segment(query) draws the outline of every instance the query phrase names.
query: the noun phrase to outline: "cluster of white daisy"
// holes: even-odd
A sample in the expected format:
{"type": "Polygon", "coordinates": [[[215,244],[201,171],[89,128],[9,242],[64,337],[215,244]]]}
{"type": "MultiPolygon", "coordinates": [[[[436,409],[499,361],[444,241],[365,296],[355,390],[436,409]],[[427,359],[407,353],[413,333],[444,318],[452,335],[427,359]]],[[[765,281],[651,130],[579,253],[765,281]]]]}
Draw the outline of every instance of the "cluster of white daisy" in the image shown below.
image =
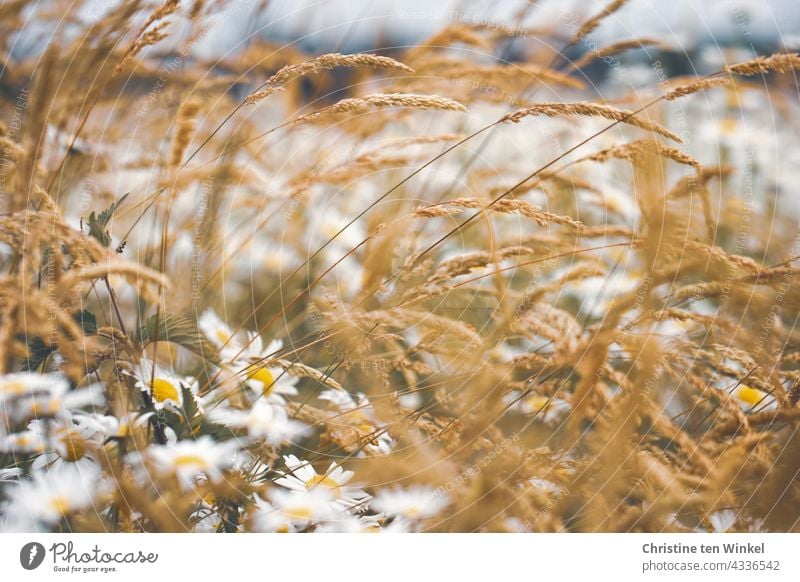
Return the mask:
{"type": "MultiPolygon", "coordinates": [[[[86,513],[101,521],[109,519],[126,496],[117,479],[123,478],[157,499],[171,483],[178,495],[195,500],[185,524],[194,531],[220,531],[227,519],[234,531],[290,532],[313,531],[418,531],[449,504],[448,497],[432,486],[384,486],[369,493],[354,481],[355,474],[334,460],[323,470],[317,460],[324,455],[311,452],[306,460],[288,451],[312,451],[314,427],[293,418],[289,406],[298,392],[298,379],[277,363],[283,344],[276,340],[265,346],[257,332],[237,334],[212,311],[206,311],[199,320],[199,328],[219,354],[207,380],[183,375],[143,354],[137,363],[121,367],[119,378],[142,400],[140,409],[113,415],[111,382],[76,385],[59,373],[21,372],[0,377],[0,529],[7,531],[59,531],[69,527],[74,516],[86,513]],[[216,491],[233,486],[242,494],[233,519],[225,515],[216,491]]],[[[348,458],[390,454],[394,442],[365,395],[327,388],[316,396],[333,415],[344,420],[362,444],[348,458]]],[[[146,516],[135,510],[129,517],[146,529],[146,516]]]]}

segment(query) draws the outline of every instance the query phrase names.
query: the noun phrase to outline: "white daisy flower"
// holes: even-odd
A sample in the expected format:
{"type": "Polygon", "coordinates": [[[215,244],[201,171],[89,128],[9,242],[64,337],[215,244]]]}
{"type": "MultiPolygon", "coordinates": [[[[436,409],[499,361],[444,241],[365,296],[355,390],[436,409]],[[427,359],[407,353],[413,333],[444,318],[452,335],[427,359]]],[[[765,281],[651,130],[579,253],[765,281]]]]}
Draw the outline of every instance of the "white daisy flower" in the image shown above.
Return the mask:
{"type": "Polygon", "coordinates": [[[20,481],[18,485],[8,491],[9,500],[10,522],[27,523],[37,529],[37,524],[53,524],[70,514],[93,505],[97,497],[105,491],[99,467],[85,465],[80,467],[64,465],[57,470],[33,471],[31,481],[20,481]]]}
{"type": "Polygon", "coordinates": [[[528,484],[544,492],[549,493],[558,493],[562,491],[562,487],[551,481],[544,479],[533,477],[528,480],[528,484]]]}
{"type": "Polygon", "coordinates": [[[183,403],[182,378],[169,371],[162,368],[146,357],[142,357],[135,371],[134,376],[136,380],[135,386],[151,398],[154,409],[159,410],[168,407],[178,410],[182,409],[183,403]]]}
{"type": "Polygon", "coordinates": [[[337,511],[332,507],[328,493],[321,489],[314,489],[302,494],[293,491],[274,489],[269,492],[270,500],[282,515],[282,518],[297,527],[303,528],[315,523],[331,518],[337,511]]]}
{"type": "Polygon", "coordinates": [[[381,532],[390,534],[401,533],[412,533],[417,531],[416,523],[409,520],[402,516],[397,516],[388,524],[383,526],[381,532]]]}
{"type": "Polygon", "coordinates": [[[255,503],[250,518],[252,527],[252,531],[267,533],[292,533],[297,530],[291,520],[284,515],[278,508],[268,501],[255,494],[254,499],[255,503]]]}
{"type": "Polygon", "coordinates": [[[6,468],[0,469],[0,483],[18,482],[23,475],[23,472],[21,468],[16,467],[12,468],[6,468]]]}
{"type": "Polygon", "coordinates": [[[557,398],[552,398],[531,392],[523,397],[523,392],[516,390],[512,390],[504,396],[504,403],[511,406],[511,409],[526,415],[536,415],[537,420],[546,424],[553,424],[563,419],[566,414],[570,411],[571,406],[567,401],[557,398]]]}
{"type": "Polygon", "coordinates": [[[734,388],[733,394],[743,411],[748,412],[777,409],[777,401],[772,395],[762,390],[750,386],[743,383],[734,388]]]}
{"type": "Polygon", "coordinates": [[[235,338],[231,329],[216,314],[213,310],[206,310],[200,318],[199,325],[204,334],[220,351],[224,367],[231,369],[250,390],[276,404],[285,404],[285,396],[293,396],[297,394],[296,384],[298,379],[287,374],[279,367],[265,365],[284,346],[281,340],[273,340],[265,348],[261,337],[255,332],[247,332],[247,342],[243,344],[235,338]]]}
{"type": "Polygon", "coordinates": [[[198,325],[201,331],[208,339],[220,352],[221,357],[225,360],[233,358],[242,348],[241,343],[236,340],[234,332],[216,313],[213,309],[208,309],[201,314],[198,321],[198,325]]]}
{"type": "Polygon", "coordinates": [[[23,431],[6,435],[0,434],[0,452],[19,454],[40,454],[45,452],[48,447],[48,443],[45,433],[37,428],[34,429],[28,428],[23,431]]]}
{"type": "Polygon", "coordinates": [[[317,526],[314,531],[317,533],[376,533],[381,531],[381,516],[367,515],[357,515],[350,513],[338,513],[333,517],[322,523],[317,526]]]}
{"type": "Polygon", "coordinates": [[[215,511],[205,508],[203,508],[189,515],[190,522],[192,525],[192,532],[197,533],[216,533],[222,522],[221,518],[215,511]]]}
{"type": "Polygon", "coordinates": [[[412,486],[408,488],[395,487],[391,489],[385,489],[378,492],[371,504],[374,509],[392,516],[400,516],[413,521],[430,518],[441,512],[450,502],[448,496],[431,487],[419,486],[412,486]]]}
{"type": "Polygon", "coordinates": [[[55,421],[46,425],[40,421],[32,421],[31,425],[38,431],[47,436],[51,448],[35,458],[32,465],[35,469],[47,467],[56,468],[64,463],[95,464],[98,455],[103,451],[104,442],[110,436],[106,429],[110,423],[99,420],[106,417],[77,414],[69,416],[61,421],[55,421]]]}
{"type": "Polygon", "coordinates": [[[351,471],[346,471],[334,461],[325,473],[319,474],[309,462],[302,461],[293,455],[284,456],[284,461],[288,471],[274,482],[295,492],[305,494],[313,492],[326,495],[334,507],[341,510],[361,510],[366,508],[366,502],[370,499],[370,495],[358,487],[347,485],[355,474],[351,471]]]}
{"type": "Polygon", "coordinates": [[[340,423],[356,430],[361,439],[362,451],[358,455],[363,457],[365,452],[381,455],[387,455],[392,452],[393,439],[383,425],[377,421],[372,405],[364,394],[359,393],[354,396],[345,391],[329,389],[321,392],[317,398],[330,402],[343,413],[338,419],[340,423]]]}
{"type": "Polygon", "coordinates": [[[281,340],[272,340],[265,350],[261,337],[251,331],[248,335],[249,343],[236,360],[230,364],[239,377],[244,379],[244,384],[257,395],[277,404],[285,404],[285,397],[298,395],[297,386],[298,378],[288,375],[282,368],[264,365],[269,359],[275,357],[275,353],[284,346],[281,340]]]}
{"type": "Polygon", "coordinates": [[[728,531],[734,526],[737,520],[737,515],[735,511],[731,510],[723,510],[712,513],[708,516],[708,520],[713,529],[714,532],[721,533],[728,531]]]}
{"type": "Polygon", "coordinates": [[[102,405],[104,401],[102,386],[98,384],[71,390],[66,378],[57,374],[40,374],[28,372],[0,376],[0,432],[33,418],[51,417],[63,414],[67,411],[85,407],[102,405]]]}
{"type": "Polygon", "coordinates": [[[344,253],[361,243],[366,236],[366,232],[363,222],[357,221],[349,225],[351,218],[343,214],[338,210],[330,206],[319,206],[313,209],[309,219],[310,246],[315,249],[332,239],[334,239],[324,251],[326,256],[338,258],[344,253]]]}
{"type": "Polygon", "coordinates": [[[289,418],[286,410],[273,404],[266,400],[257,400],[249,410],[238,410],[230,408],[219,408],[212,411],[208,416],[210,420],[234,429],[245,429],[249,437],[265,441],[269,445],[277,446],[291,442],[307,433],[307,426],[303,423],[289,418]]]}
{"type": "Polygon", "coordinates": [[[300,263],[297,253],[289,246],[288,242],[280,242],[266,241],[262,238],[253,239],[249,253],[241,253],[245,259],[245,267],[248,271],[261,266],[271,273],[279,274],[286,274],[299,265],[300,263]]]}
{"type": "Polygon", "coordinates": [[[184,489],[192,489],[198,477],[204,477],[213,482],[218,482],[223,478],[222,471],[232,465],[234,452],[238,445],[234,441],[216,442],[209,436],[203,436],[195,440],[179,441],[173,444],[164,446],[152,446],[145,451],[146,456],[154,462],[157,469],[162,472],[173,472],[184,489]]]}
{"type": "Polygon", "coordinates": [[[530,528],[523,521],[518,518],[514,517],[508,517],[503,522],[504,526],[508,532],[515,533],[530,533],[530,528]]]}

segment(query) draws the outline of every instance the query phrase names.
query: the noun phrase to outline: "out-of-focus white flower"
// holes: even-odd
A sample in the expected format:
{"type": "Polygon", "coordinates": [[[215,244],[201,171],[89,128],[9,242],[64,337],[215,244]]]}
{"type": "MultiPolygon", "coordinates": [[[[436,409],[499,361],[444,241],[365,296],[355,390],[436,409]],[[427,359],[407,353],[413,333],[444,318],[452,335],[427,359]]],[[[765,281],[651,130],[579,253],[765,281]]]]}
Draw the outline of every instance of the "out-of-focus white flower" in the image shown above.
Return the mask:
{"type": "Polygon", "coordinates": [[[529,485],[547,493],[557,493],[561,491],[562,487],[551,481],[539,478],[534,477],[529,479],[528,482],[529,485]]]}
{"type": "Polygon", "coordinates": [[[103,404],[104,400],[102,385],[93,385],[71,390],[66,378],[57,374],[40,374],[28,372],[0,376],[0,434],[25,421],[34,418],[51,417],[63,414],[68,411],[103,404]]]}
{"type": "Polygon", "coordinates": [[[269,272],[279,275],[285,275],[297,267],[300,263],[299,259],[295,251],[286,243],[268,241],[258,238],[253,241],[252,246],[249,253],[243,253],[250,269],[257,268],[260,264],[269,272]]]}
{"type": "Polygon", "coordinates": [[[325,400],[331,403],[341,410],[351,410],[357,407],[357,404],[349,393],[343,390],[328,389],[321,392],[317,397],[321,400],[325,400]]]}
{"type": "Polygon", "coordinates": [[[432,517],[441,512],[450,502],[448,496],[431,487],[419,486],[412,486],[408,488],[396,487],[389,489],[384,489],[378,492],[371,504],[372,508],[391,516],[400,516],[410,520],[420,520],[432,517]]]}
{"type": "Polygon", "coordinates": [[[316,488],[301,494],[294,491],[275,489],[271,490],[269,494],[270,500],[280,512],[284,520],[298,527],[302,527],[331,518],[337,511],[331,506],[329,494],[322,489],[316,488]]]}
{"type": "Polygon", "coordinates": [[[641,281],[634,271],[627,270],[622,272],[612,273],[603,277],[589,277],[573,284],[570,289],[577,297],[581,303],[580,312],[595,317],[602,317],[611,307],[618,296],[632,292],[641,281]]]}
{"type": "Polygon", "coordinates": [[[551,424],[560,421],[568,413],[571,408],[570,404],[565,400],[557,398],[552,398],[531,392],[525,396],[523,391],[514,390],[507,393],[504,397],[504,404],[511,406],[511,409],[527,415],[535,415],[538,420],[546,424],[551,424]]]}
{"type": "Polygon", "coordinates": [[[190,521],[192,524],[192,532],[197,533],[215,533],[222,523],[222,520],[218,513],[212,510],[205,508],[201,508],[200,510],[193,512],[190,516],[190,521]]]}
{"type": "Polygon", "coordinates": [[[231,328],[219,317],[213,309],[207,309],[201,315],[198,321],[198,325],[201,331],[212,344],[218,349],[223,360],[228,360],[234,357],[242,348],[241,343],[236,340],[235,335],[231,328]]]}
{"type": "Polygon", "coordinates": [[[274,357],[283,346],[283,342],[279,340],[272,340],[265,349],[261,337],[254,332],[249,332],[248,337],[248,343],[238,358],[231,365],[238,375],[244,379],[244,383],[260,397],[265,397],[272,402],[279,404],[285,403],[284,397],[297,395],[296,385],[299,379],[289,375],[280,368],[266,365],[265,362],[274,357]]]}
{"type": "Polygon", "coordinates": [[[317,526],[314,531],[318,533],[376,533],[381,531],[381,516],[361,515],[356,515],[349,513],[342,512],[335,515],[317,526]]]}
{"type": "Polygon", "coordinates": [[[364,451],[376,454],[387,455],[392,451],[393,439],[383,425],[377,421],[372,405],[364,394],[359,393],[354,396],[345,391],[330,389],[321,392],[317,398],[331,402],[337,409],[343,413],[339,418],[339,422],[351,428],[355,429],[361,439],[362,450],[358,455],[362,457],[364,451]]]}
{"type": "Polygon", "coordinates": [[[254,498],[255,503],[250,517],[252,526],[252,531],[268,533],[289,533],[297,531],[291,519],[287,518],[282,511],[256,494],[254,498]]]}
{"type": "Polygon", "coordinates": [[[47,449],[48,445],[46,436],[42,430],[28,428],[22,431],[6,435],[0,433],[0,452],[6,452],[20,454],[35,454],[44,453],[47,449]]]}
{"type": "Polygon", "coordinates": [[[145,456],[154,462],[157,469],[162,472],[171,472],[175,474],[183,488],[190,489],[195,485],[197,478],[204,477],[213,482],[219,482],[222,478],[222,471],[233,464],[233,454],[238,445],[233,441],[219,442],[214,441],[210,436],[203,436],[195,440],[179,441],[169,446],[153,446],[147,449],[145,456]]]}
{"type": "Polygon", "coordinates": [[[723,510],[712,513],[708,516],[708,520],[715,533],[722,533],[731,529],[735,524],[737,520],[737,515],[735,511],[731,510],[723,510]]]}
{"type": "Polygon", "coordinates": [[[422,397],[419,391],[411,391],[405,393],[398,396],[398,404],[404,408],[411,410],[414,410],[418,408],[422,405],[422,397]]]}
{"type": "Polygon", "coordinates": [[[75,414],[67,417],[60,421],[54,421],[46,424],[38,420],[30,422],[35,431],[43,433],[50,444],[51,448],[34,459],[32,467],[37,468],[49,467],[54,469],[64,463],[95,464],[98,454],[103,451],[104,442],[109,435],[107,430],[110,425],[102,415],[93,415],[75,414]]]}
{"type": "Polygon", "coordinates": [[[397,516],[388,524],[383,526],[381,530],[382,533],[409,533],[417,531],[416,527],[417,525],[415,521],[412,521],[402,516],[397,516]]]}
{"type": "Polygon", "coordinates": [[[218,408],[209,413],[208,418],[213,421],[235,429],[245,429],[250,437],[263,440],[270,445],[278,446],[291,441],[307,433],[307,426],[303,423],[289,418],[285,409],[265,400],[257,400],[249,410],[240,410],[229,408],[218,408]]]}
{"type": "Polygon", "coordinates": [[[4,468],[0,469],[0,484],[5,483],[14,482],[18,482],[23,475],[22,469],[15,467],[13,468],[4,468]]]}
{"type": "Polygon", "coordinates": [[[531,531],[529,526],[527,525],[518,518],[514,517],[504,519],[503,523],[507,531],[515,533],[527,533],[531,531]]]}
{"type": "Polygon", "coordinates": [[[98,496],[103,494],[106,488],[101,476],[100,468],[95,465],[63,465],[57,469],[32,472],[31,480],[21,480],[17,486],[9,490],[9,519],[7,525],[12,529],[28,530],[37,529],[43,524],[54,524],[69,514],[86,508],[92,505],[98,496]]]}
{"type": "Polygon", "coordinates": [[[199,325],[204,334],[220,351],[224,366],[229,369],[251,390],[260,398],[264,397],[271,402],[277,404],[285,404],[285,397],[297,395],[296,383],[298,379],[286,373],[280,368],[266,364],[283,348],[283,341],[273,339],[265,348],[261,337],[255,332],[247,332],[247,342],[242,343],[235,338],[231,329],[216,314],[213,310],[206,310],[200,318],[199,325]]]}
{"type": "Polygon", "coordinates": [[[335,508],[343,510],[354,510],[365,509],[370,496],[360,488],[347,485],[355,474],[351,471],[346,471],[334,461],[325,473],[318,474],[312,465],[306,461],[302,461],[293,455],[283,456],[287,471],[274,482],[288,489],[301,494],[312,493],[327,496],[335,508]]]}
{"type": "Polygon", "coordinates": [[[359,220],[348,226],[351,219],[340,212],[335,208],[328,205],[321,205],[314,208],[309,218],[309,233],[311,233],[310,248],[315,249],[333,239],[324,252],[331,259],[338,259],[345,253],[362,242],[366,235],[364,224],[359,220]]]}

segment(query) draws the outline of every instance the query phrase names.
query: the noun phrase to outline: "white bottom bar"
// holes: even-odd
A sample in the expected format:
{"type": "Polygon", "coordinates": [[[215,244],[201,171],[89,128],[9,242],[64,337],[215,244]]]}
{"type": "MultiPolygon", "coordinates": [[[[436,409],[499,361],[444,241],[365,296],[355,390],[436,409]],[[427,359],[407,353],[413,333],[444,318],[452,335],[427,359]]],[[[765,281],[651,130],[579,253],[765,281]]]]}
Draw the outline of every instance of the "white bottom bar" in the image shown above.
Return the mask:
{"type": "Polygon", "coordinates": [[[800,538],[792,534],[422,534],[389,535],[353,534],[232,534],[4,534],[0,536],[0,571],[3,580],[24,580],[95,579],[142,582],[148,578],[157,579],[234,581],[265,580],[331,582],[361,580],[387,581],[398,580],[540,580],[555,579],[576,580],[579,575],[588,580],[725,580],[797,580],[800,572],[797,548],[800,538]],[[45,549],[41,560],[39,547],[30,555],[33,541],[45,549]],[[28,571],[22,565],[41,561],[37,568],[28,571]],[[750,549],[752,553],[733,551],[750,549]]]}

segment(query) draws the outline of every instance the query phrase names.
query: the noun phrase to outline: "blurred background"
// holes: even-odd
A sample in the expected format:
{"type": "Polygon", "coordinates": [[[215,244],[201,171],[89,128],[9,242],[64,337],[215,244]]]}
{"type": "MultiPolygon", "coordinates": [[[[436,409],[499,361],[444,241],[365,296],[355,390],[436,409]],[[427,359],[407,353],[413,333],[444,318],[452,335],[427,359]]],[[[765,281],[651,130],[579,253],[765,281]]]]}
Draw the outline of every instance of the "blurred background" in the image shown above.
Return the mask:
{"type": "MultiPolygon", "coordinates": [[[[414,45],[439,29],[447,22],[456,21],[527,29],[549,24],[570,13],[583,17],[596,12],[609,2],[605,0],[547,0],[523,2],[516,0],[431,2],[427,0],[337,0],[313,1],[280,0],[268,2],[266,11],[261,13],[262,0],[239,0],[231,3],[225,11],[235,17],[225,19],[226,26],[214,31],[197,49],[206,55],[219,54],[236,49],[238,43],[252,30],[259,31],[258,36],[267,40],[293,44],[305,50],[323,52],[334,50],[358,51],[381,47],[414,45]],[[261,16],[254,20],[253,15],[260,12],[261,16]]],[[[800,48],[800,2],[793,0],[644,0],[630,3],[605,21],[593,36],[599,42],[644,36],[656,36],[684,51],[693,52],[708,46],[755,46],[762,49],[800,48]]]]}

